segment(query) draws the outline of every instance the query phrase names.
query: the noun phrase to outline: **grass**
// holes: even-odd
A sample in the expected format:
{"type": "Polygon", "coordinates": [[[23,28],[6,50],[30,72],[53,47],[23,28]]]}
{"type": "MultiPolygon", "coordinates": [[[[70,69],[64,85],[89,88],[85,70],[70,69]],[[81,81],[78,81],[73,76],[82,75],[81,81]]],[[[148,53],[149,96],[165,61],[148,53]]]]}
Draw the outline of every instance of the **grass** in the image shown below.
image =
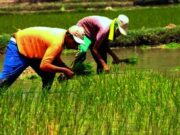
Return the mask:
{"type": "Polygon", "coordinates": [[[21,85],[15,85],[6,92],[0,95],[0,117],[1,121],[0,126],[0,134],[80,134],[151,134],[161,134],[165,135],[172,134],[176,135],[179,134],[179,103],[180,95],[179,91],[180,87],[180,79],[164,75],[159,72],[150,71],[134,71],[128,69],[122,72],[115,72],[111,74],[106,74],[80,77],[76,77],[73,79],[59,84],[55,82],[51,91],[47,96],[42,94],[37,80],[24,89],[22,84],[26,82],[20,82],[21,85]]]}
{"type": "MultiPolygon", "coordinates": [[[[35,77],[24,81],[19,80],[7,91],[0,94],[0,134],[6,135],[17,134],[71,134],[112,134],[116,135],[127,134],[147,134],[151,135],[158,134],[168,135],[171,134],[176,135],[180,134],[180,116],[179,112],[180,104],[180,90],[180,78],[167,75],[165,75],[160,72],[141,70],[128,70],[119,71],[119,66],[114,66],[109,74],[83,76],[76,76],[71,80],[65,81],[59,84],[57,80],[55,81],[52,89],[48,95],[44,95],[41,91],[41,86],[40,79],[35,77]]],[[[13,33],[18,28],[24,28],[32,26],[44,26],[68,28],[71,25],[75,24],[80,19],[85,16],[95,14],[94,11],[83,11],[79,12],[74,12],[70,13],[64,12],[39,13],[23,14],[18,14],[0,15],[0,34],[5,33],[13,33]]],[[[179,13],[180,9],[178,4],[177,6],[149,8],[136,8],[111,11],[95,11],[99,15],[104,15],[112,18],[116,17],[120,12],[128,15],[130,19],[130,29],[144,29],[154,27],[163,27],[170,23],[180,24],[179,13]]],[[[171,72],[179,70],[179,66],[171,72]]]]}
{"type": "MultiPolygon", "coordinates": [[[[164,27],[167,25],[172,23],[178,26],[177,29],[179,29],[180,20],[179,15],[180,9],[180,5],[175,5],[173,6],[163,6],[157,7],[133,8],[135,7],[128,8],[116,9],[108,11],[106,10],[97,10],[96,12],[87,10],[71,12],[59,12],[61,11],[50,12],[46,11],[46,12],[25,13],[23,14],[17,13],[1,14],[0,19],[0,48],[4,48],[6,45],[7,40],[10,35],[6,34],[11,34],[17,31],[17,29],[21,29],[29,27],[38,26],[58,27],[67,29],[72,25],[76,24],[80,19],[86,16],[93,15],[99,15],[106,16],[113,19],[113,18],[117,17],[120,13],[128,15],[130,19],[129,30],[129,36],[124,38],[119,44],[123,44],[127,43],[131,45],[136,44],[134,43],[130,43],[135,40],[136,40],[137,36],[143,37],[143,32],[146,32],[148,40],[150,43],[151,41],[151,37],[154,43],[155,41],[153,39],[159,39],[159,35],[154,37],[150,35],[152,34],[147,31],[150,29],[154,27],[157,31],[150,31],[154,36],[153,32],[157,33],[160,28],[164,27]],[[132,31],[136,31],[134,32],[132,34],[132,31]]],[[[169,32],[164,34],[165,35],[161,34],[162,38],[172,34],[178,35],[178,30],[174,30],[175,32],[169,30],[169,32]]],[[[175,43],[177,39],[176,39],[174,35],[174,39],[170,37],[170,39],[167,39],[168,41],[172,39],[175,43]]]]}
{"type": "Polygon", "coordinates": [[[180,44],[176,43],[171,43],[169,44],[168,44],[164,47],[167,49],[180,49],[180,44]]]}
{"type": "Polygon", "coordinates": [[[170,70],[173,72],[179,72],[180,70],[180,66],[176,66],[178,67],[174,67],[170,70]]]}
{"type": "Polygon", "coordinates": [[[11,36],[8,34],[3,34],[1,35],[0,36],[0,51],[2,51],[6,46],[11,36]]]}
{"type": "MultiPolygon", "coordinates": [[[[118,1],[120,2],[114,1],[110,1],[98,0],[98,2],[92,1],[94,2],[89,1],[87,2],[79,1],[75,1],[57,2],[46,2],[30,3],[26,2],[20,3],[7,3],[2,4],[2,7],[0,7],[0,10],[5,11],[14,11],[18,12],[27,11],[31,12],[32,11],[49,10],[58,10],[63,8],[64,11],[70,11],[78,9],[99,9],[103,9],[110,6],[114,7],[129,6],[133,4],[133,2],[126,2],[118,1]]],[[[0,3],[1,5],[1,1],[0,3]]]]}
{"type": "Polygon", "coordinates": [[[5,33],[12,33],[16,31],[16,29],[20,28],[22,29],[27,27],[36,26],[43,26],[56,27],[67,28],[77,23],[78,20],[86,16],[91,15],[100,15],[109,17],[113,19],[113,18],[117,17],[120,13],[125,14],[129,16],[130,22],[129,29],[142,29],[160,27],[164,27],[170,23],[173,23],[179,26],[180,22],[179,14],[180,10],[179,5],[174,5],[176,6],[159,7],[153,8],[155,7],[143,8],[127,8],[117,9],[112,11],[100,10],[95,11],[97,12],[84,10],[82,11],[70,12],[61,12],[55,11],[57,12],[34,13],[18,14],[20,13],[14,14],[2,14],[0,18],[0,34],[5,33]]]}

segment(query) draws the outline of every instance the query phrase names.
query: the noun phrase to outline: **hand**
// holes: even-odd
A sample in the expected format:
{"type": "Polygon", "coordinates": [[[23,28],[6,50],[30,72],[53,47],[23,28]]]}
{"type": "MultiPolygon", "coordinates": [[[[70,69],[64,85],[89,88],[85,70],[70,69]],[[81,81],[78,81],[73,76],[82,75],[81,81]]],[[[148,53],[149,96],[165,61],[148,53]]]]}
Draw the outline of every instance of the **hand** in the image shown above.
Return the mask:
{"type": "Polygon", "coordinates": [[[105,73],[109,73],[110,70],[107,64],[103,66],[103,68],[105,72],[105,73]]]}
{"type": "Polygon", "coordinates": [[[65,72],[67,79],[71,79],[74,75],[74,72],[69,69],[67,69],[66,74],[65,72]]]}

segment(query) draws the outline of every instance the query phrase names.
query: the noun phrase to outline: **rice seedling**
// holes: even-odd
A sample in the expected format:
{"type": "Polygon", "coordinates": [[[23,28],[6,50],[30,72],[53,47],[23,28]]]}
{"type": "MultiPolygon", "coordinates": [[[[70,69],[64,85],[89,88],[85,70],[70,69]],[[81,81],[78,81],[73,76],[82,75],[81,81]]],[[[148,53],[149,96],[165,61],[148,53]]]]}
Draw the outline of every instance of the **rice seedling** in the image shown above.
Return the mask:
{"type": "Polygon", "coordinates": [[[53,12],[37,13],[15,14],[11,14],[1,15],[0,20],[0,34],[7,33],[12,33],[16,31],[18,29],[22,29],[27,27],[36,26],[45,26],[54,27],[67,28],[77,23],[77,21],[86,16],[93,15],[99,15],[106,16],[113,19],[114,18],[120,13],[125,14],[130,18],[130,23],[129,28],[130,30],[135,29],[144,29],[149,28],[164,27],[170,23],[172,23],[179,26],[180,22],[179,14],[180,10],[179,5],[174,5],[176,6],[159,7],[153,8],[154,7],[144,8],[133,8],[119,9],[112,11],[96,11],[96,13],[93,11],[87,11],[87,10],[68,13],[69,12],[53,12]],[[64,21],[64,20],[68,20],[69,21],[64,21]]]}
{"type": "Polygon", "coordinates": [[[1,121],[0,126],[0,133],[3,134],[179,134],[179,96],[180,82],[179,78],[171,76],[167,76],[159,72],[152,71],[150,70],[138,71],[127,69],[121,73],[117,72],[111,74],[107,74],[83,76],[75,76],[74,79],[61,82],[60,84],[56,81],[54,82],[52,90],[46,94],[42,94],[40,84],[32,84],[25,88],[18,86],[11,88],[6,92],[0,95],[0,117],[1,121]]]}
{"type": "Polygon", "coordinates": [[[180,48],[180,44],[178,43],[170,43],[166,45],[165,48],[168,49],[179,49],[180,48]]]}

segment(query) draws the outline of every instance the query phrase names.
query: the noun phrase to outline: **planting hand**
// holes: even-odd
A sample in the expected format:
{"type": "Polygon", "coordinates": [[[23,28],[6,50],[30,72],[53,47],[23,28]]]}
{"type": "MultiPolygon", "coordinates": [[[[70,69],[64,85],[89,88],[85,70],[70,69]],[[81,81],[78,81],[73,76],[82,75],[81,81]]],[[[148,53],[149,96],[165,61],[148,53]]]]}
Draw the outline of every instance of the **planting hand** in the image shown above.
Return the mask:
{"type": "Polygon", "coordinates": [[[103,68],[105,72],[105,73],[109,73],[110,70],[107,64],[103,66],[103,68]]]}
{"type": "Polygon", "coordinates": [[[67,69],[65,73],[67,78],[67,79],[71,79],[74,75],[74,72],[69,69],[67,69]]]}

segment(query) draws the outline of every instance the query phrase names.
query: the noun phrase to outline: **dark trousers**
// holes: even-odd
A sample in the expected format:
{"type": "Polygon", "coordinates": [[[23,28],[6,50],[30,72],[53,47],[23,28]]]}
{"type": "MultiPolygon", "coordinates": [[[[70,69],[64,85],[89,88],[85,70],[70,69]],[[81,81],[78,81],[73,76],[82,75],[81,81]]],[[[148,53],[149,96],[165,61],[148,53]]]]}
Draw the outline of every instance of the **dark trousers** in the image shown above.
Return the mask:
{"type": "Polygon", "coordinates": [[[44,92],[44,90],[49,91],[50,90],[54,80],[55,74],[56,73],[54,73],[43,71],[39,68],[40,66],[40,62],[42,61],[38,60],[34,60],[32,59],[30,60],[29,61],[30,65],[41,78],[42,80],[42,88],[44,92]]]}

